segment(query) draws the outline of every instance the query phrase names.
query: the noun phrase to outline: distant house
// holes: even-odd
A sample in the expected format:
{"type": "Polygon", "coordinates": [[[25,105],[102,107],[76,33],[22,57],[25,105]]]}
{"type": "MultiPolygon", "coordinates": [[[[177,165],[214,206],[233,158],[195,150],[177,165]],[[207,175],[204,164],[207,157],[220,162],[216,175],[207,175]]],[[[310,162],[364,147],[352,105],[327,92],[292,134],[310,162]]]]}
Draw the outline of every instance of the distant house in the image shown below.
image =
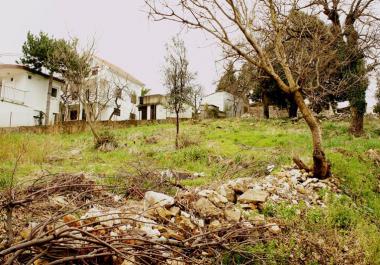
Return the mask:
{"type": "MultiPolygon", "coordinates": [[[[159,94],[150,95],[139,97],[139,102],[138,106],[139,114],[139,120],[162,120],[170,118],[176,118],[175,112],[171,111],[167,106],[167,96],[159,94]]],[[[191,106],[186,105],[184,111],[179,114],[179,118],[192,118],[193,111],[191,106]]]]}
{"type": "MultiPolygon", "coordinates": [[[[104,90],[114,86],[114,89],[109,93],[117,93],[117,101],[115,101],[116,97],[108,102],[103,109],[99,112],[99,116],[97,120],[123,120],[138,119],[137,98],[144,86],[144,84],[136,78],[121,68],[107,61],[96,56],[93,57],[92,64],[92,71],[90,79],[92,86],[95,87],[98,95],[98,103],[95,98],[94,105],[98,104],[99,107],[102,103],[100,101],[105,91],[104,90]]],[[[74,100],[69,107],[66,120],[83,120],[86,118],[84,109],[78,101],[74,100]]]]}
{"type": "MultiPolygon", "coordinates": [[[[0,127],[30,126],[43,124],[44,117],[46,109],[48,89],[49,76],[43,73],[35,71],[25,66],[12,64],[0,64],[0,127]]],[[[60,98],[61,93],[64,82],[58,78],[54,78],[51,94],[49,124],[53,124],[59,120],[60,98]]]]}
{"type": "MultiPolygon", "coordinates": [[[[218,91],[203,97],[201,107],[201,112],[206,111],[211,108],[206,106],[212,106],[211,110],[215,111],[215,107],[217,107],[220,113],[218,115],[223,117],[239,117],[246,112],[248,107],[242,98],[236,97],[230,93],[223,91],[218,91]]],[[[208,116],[205,114],[201,114],[201,116],[208,116]]]]}

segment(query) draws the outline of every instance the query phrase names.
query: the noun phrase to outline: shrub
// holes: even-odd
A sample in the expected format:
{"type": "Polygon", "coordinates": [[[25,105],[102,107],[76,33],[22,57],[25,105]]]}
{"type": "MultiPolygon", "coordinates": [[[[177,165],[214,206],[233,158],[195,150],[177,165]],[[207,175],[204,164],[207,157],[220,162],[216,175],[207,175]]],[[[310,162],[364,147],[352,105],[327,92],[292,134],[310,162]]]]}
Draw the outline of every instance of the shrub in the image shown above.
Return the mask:
{"type": "Polygon", "coordinates": [[[103,151],[111,151],[118,147],[118,144],[116,140],[115,136],[108,131],[106,131],[99,134],[99,138],[95,140],[95,149],[97,149],[103,151]]]}

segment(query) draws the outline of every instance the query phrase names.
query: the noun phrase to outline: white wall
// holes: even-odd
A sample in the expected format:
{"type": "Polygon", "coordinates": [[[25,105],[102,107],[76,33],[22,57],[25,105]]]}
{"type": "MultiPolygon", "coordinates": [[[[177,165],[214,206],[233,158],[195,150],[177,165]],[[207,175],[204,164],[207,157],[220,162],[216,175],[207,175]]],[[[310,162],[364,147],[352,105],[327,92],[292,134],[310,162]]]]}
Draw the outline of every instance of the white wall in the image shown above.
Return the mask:
{"type": "MultiPolygon", "coordinates": [[[[209,105],[214,105],[218,107],[220,111],[225,112],[227,117],[233,117],[235,116],[234,109],[234,96],[228,92],[220,91],[221,92],[216,92],[207,96],[203,98],[201,104],[204,105],[208,104],[209,105]]],[[[241,99],[237,99],[236,104],[237,104],[237,108],[236,115],[240,117],[243,113],[244,104],[242,100],[241,99]]]]}
{"type": "MultiPolygon", "coordinates": [[[[16,101],[12,101],[12,97],[0,97],[0,127],[19,126],[31,126],[36,125],[36,119],[32,117],[39,115],[40,110],[45,114],[48,86],[48,78],[37,74],[30,73],[29,71],[22,69],[0,69],[0,80],[2,80],[2,92],[4,92],[5,87],[10,87],[15,88],[18,90],[8,89],[8,91],[16,91],[16,101]],[[19,95],[24,93],[24,97],[19,95]],[[31,75],[31,79],[27,78],[31,75]]],[[[53,125],[54,119],[54,113],[59,113],[59,104],[62,84],[59,82],[53,81],[53,88],[58,88],[58,93],[56,98],[52,97],[50,109],[49,122],[53,125]]]]}
{"type": "Polygon", "coordinates": [[[224,96],[225,92],[216,92],[214,93],[204,97],[202,100],[202,105],[206,105],[206,104],[210,105],[214,105],[218,107],[220,111],[225,111],[224,96]]]}
{"type": "MultiPolygon", "coordinates": [[[[138,98],[141,94],[142,86],[128,80],[123,76],[116,73],[111,69],[107,66],[96,60],[93,63],[99,67],[98,75],[95,77],[98,81],[102,79],[108,81],[111,85],[116,82],[119,85],[126,85],[125,89],[122,93],[122,98],[117,101],[120,105],[120,116],[113,116],[112,120],[119,121],[125,120],[129,120],[131,113],[135,114],[136,119],[139,119],[139,115],[137,106],[138,102],[138,98]],[[131,102],[131,93],[136,93],[136,104],[131,102]]],[[[101,114],[99,120],[108,120],[116,105],[113,99],[101,114]]]]}

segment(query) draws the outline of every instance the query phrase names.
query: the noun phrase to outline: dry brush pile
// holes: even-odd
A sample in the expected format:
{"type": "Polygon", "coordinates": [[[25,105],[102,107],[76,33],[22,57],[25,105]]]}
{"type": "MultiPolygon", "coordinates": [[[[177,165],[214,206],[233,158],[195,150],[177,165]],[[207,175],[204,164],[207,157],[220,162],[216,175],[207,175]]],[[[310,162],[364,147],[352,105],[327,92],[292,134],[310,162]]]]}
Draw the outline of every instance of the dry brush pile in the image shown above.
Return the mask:
{"type": "MultiPolygon", "coordinates": [[[[279,220],[264,217],[260,212],[266,202],[276,203],[283,201],[296,204],[302,201],[311,206],[324,204],[318,196],[317,189],[324,188],[338,190],[333,182],[309,178],[308,174],[296,169],[288,168],[276,175],[269,175],[262,178],[242,178],[233,180],[204,189],[197,188],[189,190],[179,187],[174,197],[153,191],[144,191],[142,199],[131,199],[127,195],[131,190],[121,185],[117,187],[100,185],[82,174],[74,175],[64,174],[41,177],[31,184],[21,188],[4,191],[1,195],[2,212],[0,258],[3,264],[176,264],[214,264],[221,263],[227,255],[237,255],[249,263],[256,262],[265,262],[266,256],[247,251],[246,247],[276,239],[287,241],[286,232],[289,228],[279,220]]],[[[311,242],[308,250],[320,257],[322,264],[324,248],[311,242]]],[[[157,172],[161,179],[171,179],[174,175],[169,171],[157,172]]]]}

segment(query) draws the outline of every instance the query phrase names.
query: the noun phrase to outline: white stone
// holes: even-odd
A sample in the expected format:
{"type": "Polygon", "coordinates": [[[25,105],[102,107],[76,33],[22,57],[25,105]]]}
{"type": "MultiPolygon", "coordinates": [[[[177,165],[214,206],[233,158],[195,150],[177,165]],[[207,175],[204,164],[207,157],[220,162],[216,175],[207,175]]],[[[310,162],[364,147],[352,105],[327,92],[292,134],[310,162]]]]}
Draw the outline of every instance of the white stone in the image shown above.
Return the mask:
{"type": "Polygon", "coordinates": [[[144,200],[144,208],[147,209],[151,207],[157,207],[161,206],[162,207],[171,206],[175,203],[174,198],[165,194],[152,191],[149,191],[145,193],[144,200]]]}
{"type": "Polygon", "coordinates": [[[263,191],[259,189],[250,189],[248,190],[240,196],[238,197],[238,201],[244,203],[252,203],[261,202],[265,202],[269,194],[265,191],[263,191]]]}

